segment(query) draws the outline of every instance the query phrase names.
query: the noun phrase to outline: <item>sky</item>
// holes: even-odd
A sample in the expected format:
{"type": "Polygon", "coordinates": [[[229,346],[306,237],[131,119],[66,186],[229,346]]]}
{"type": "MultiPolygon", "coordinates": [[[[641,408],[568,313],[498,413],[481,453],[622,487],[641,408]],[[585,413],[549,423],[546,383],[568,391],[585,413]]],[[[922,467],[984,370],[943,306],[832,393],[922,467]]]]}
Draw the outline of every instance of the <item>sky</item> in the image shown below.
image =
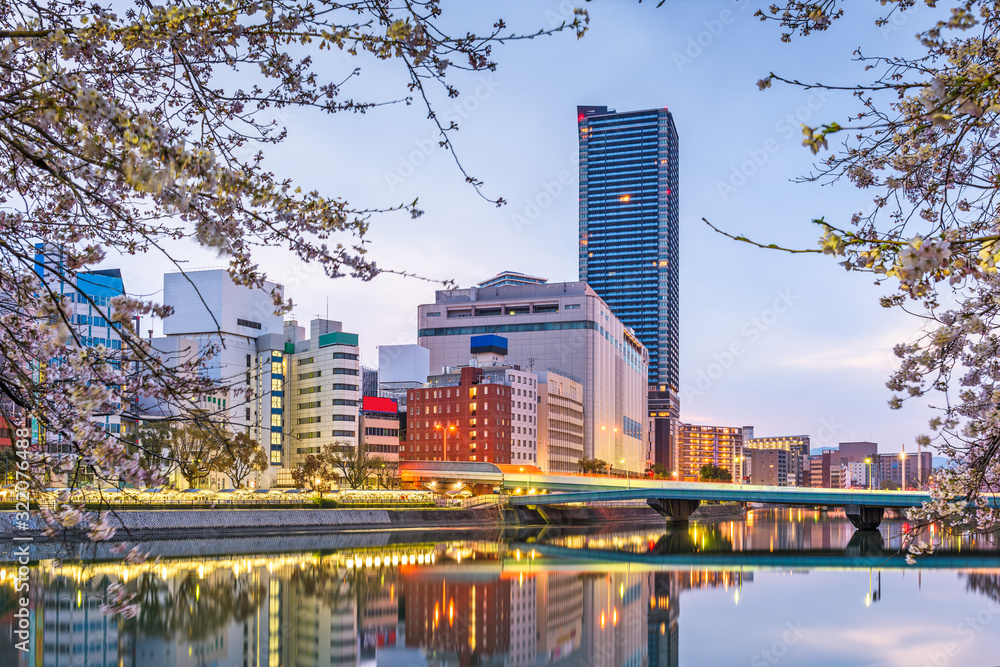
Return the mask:
{"type": "MultiPolygon", "coordinates": [[[[866,79],[851,54],[861,45],[867,53],[914,53],[914,34],[931,20],[931,10],[919,9],[880,28],[873,25],[880,2],[852,3],[845,18],[828,31],[783,45],[777,24],[760,22],[752,13],[767,3],[744,0],[668,0],[657,9],[656,2],[445,2],[444,25],[483,33],[500,17],[515,31],[533,32],[572,19],[573,5],[587,6],[591,17],[589,32],[579,41],[570,33],[498,46],[496,73],[456,73],[451,80],[463,93],[454,101],[438,95],[438,113],[461,125],[452,137],[466,170],[485,182],[484,193],[509,202],[499,209],[475,194],[438,141],[420,105],[389,105],[362,115],[328,116],[300,109],[272,116],[289,131],[285,143],[267,151],[267,167],[303,187],[365,207],[384,207],[418,199],[425,214],[416,220],[396,213],[372,220],[369,253],[382,266],[467,287],[506,269],[547,277],[552,282],[577,280],[578,189],[576,105],[606,105],[621,111],[667,107],[675,118],[680,144],[680,301],[681,417],[684,422],[733,426],[753,425],[757,436],[810,434],[814,448],[855,440],[874,440],[884,452],[910,451],[932,413],[924,401],[890,412],[885,382],[894,365],[892,346],[917,334],[919,323],[905,314],[880,308],[877,297],[892,293],[893,286],[875,286],[871,275],[847,272],[830,257],[769,252],[728,240],[709,229],[702,218],[732,232],[793,247],[817,248],[819,217],[845,225],[852,212],[869,209],[871,196],[843,182],[830,186],[792,182],[809,171],[815,158],[801,143],[801,126],[845,121],[856,105],[850,96],[780,86],[761,92],[755,83],[772,71],[792,79],[849,84],[866,79]]],[[[331,280],[277,248],[260,253],[260,264],[296,303],[293,313],[302,324],[326,314],[360,336],[363,364],[377,366],[377,345],[416,342],[416,306],[434,301],[435,283],[385,274],[366,284],[349,278],[331,280]]],[[[347,93],[356,98],[393,99],[405,95],[405,73],[398,65],[322,51],[316,61],[332,80],[362,67],[347,93]]],[[[109,258],[103,266],[121,266],[129,292],[157,295],[169,266],[165,258],[109,258]]],[[[185,241],[171,248],[191,269],[223,266],[225,261],[185,241]]]]}

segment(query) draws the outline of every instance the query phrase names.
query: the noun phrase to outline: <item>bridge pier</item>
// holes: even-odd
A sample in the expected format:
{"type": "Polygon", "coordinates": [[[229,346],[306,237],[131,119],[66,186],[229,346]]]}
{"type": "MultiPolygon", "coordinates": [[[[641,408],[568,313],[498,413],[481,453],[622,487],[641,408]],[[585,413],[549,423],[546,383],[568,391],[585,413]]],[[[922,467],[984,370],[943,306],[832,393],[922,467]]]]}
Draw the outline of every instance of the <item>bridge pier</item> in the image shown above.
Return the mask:
{"type": "Polygon", "coordinates": [[[692,514],[700,505],[701,500],[668,499],[660,498],[648,498],[645,502],[658,513],[666,518],[668,522],[687,522],[692,514]]]}
{"type": "Polygon", "coordinates": [[[862,505],[845,505],[845,514],[857,530],[876,530],[879,526],[885,511],[883,507],[874,507],[862,505]]]}

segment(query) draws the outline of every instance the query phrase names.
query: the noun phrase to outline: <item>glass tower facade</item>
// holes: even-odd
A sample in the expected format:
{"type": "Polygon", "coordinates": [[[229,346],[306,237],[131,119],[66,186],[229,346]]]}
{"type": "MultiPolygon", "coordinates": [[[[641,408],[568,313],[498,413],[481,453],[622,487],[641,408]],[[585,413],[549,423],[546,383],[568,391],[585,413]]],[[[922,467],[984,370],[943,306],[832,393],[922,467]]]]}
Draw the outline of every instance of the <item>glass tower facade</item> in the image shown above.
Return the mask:
{"type": "Polygon", "coordinates": [[[676,412],[679,388],[679,282],[678,137],[672,117],[667,108],[617,113],[608,107],[578,106],[580,178],[580,277],[598,293],[622,322],[631,328],[649,351],[649,395],[661,397],[664,411],[676,412]]]}

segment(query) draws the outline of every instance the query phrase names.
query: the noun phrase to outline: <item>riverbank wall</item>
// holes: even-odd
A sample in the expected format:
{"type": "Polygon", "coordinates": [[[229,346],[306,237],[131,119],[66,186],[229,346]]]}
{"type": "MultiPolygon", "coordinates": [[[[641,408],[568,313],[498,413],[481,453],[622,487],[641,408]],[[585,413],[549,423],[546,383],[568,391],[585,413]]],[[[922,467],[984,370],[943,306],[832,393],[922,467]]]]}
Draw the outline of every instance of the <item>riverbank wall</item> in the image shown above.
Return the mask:
{"type": "MultiPolygon", "coordinates": [[[[129,510],[108,512],[105,519],[119,531],[115,539],[180,539],[210,537],[246,537],[301,533],[324,533],[346,531],[452,528],[459,529],[620,524],[650,525],[664,522],[664,518],[647,506],[550,506],[503,508],[496,506],[472,509],[323,509],[183,510],[129,510]]],[[[17,517],[13,512],[0,512],[0,540],[21,536],[41,536],[43,527],[40,517],[32,513],[26,520],[15,524],[17,517]]],[[[742,509],[737,505],[701,506],[693,516],[695,520],[742,516],[742,509]]]]}

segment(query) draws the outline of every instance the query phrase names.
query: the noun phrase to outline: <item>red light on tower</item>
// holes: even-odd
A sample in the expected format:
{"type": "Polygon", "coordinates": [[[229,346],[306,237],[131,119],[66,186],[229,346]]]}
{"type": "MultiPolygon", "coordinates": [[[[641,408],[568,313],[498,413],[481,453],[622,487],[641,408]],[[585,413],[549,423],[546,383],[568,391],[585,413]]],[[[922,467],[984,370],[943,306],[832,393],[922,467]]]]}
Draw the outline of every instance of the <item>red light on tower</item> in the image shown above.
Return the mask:
{"type": "Polygon", "coordinates": [[[578,117],[578,122],[582,122],[585,118],[586,117],[582,114],[581,113],[578,117]]]}

